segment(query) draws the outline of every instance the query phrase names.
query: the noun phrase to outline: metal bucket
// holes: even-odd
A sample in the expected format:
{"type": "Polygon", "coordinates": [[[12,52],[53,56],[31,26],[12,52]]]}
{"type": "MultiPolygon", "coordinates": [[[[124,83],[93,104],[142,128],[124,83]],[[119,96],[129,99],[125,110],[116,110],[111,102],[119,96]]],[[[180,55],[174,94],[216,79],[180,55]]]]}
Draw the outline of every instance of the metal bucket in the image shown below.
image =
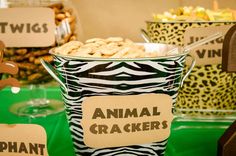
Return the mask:
{"type": "MultiPolygon", "coordinates": [[[[189,76],[185,81],[182,88],[179,90],[179,94],[176,105],[175,114],[181,118],[188,119],[210,119],[208,120],[217,119],[235,119],[236,104],[236,97],[234,93],[236,92],[236,73],[231,73],[223,72],[222,69],[221,64],[208,64],[206,65],[195,65],[195,66],[189,76]]],[[[147,42],[162,43],[183,46],[184,42],[184,35],[186,31],[190,28],[202,28],[215,27],[234,24],[236,23],[236,21],[176,21],[162,22],[146,21],[146,30],[142,30],[142,34],[146,39],[147,42]]]]}
{"type": "MultiPolygon", "coordinates": [[[[96,156],[101,155],[127,155],[131,156],[151,155],[155,156],[164,155],[168,138],[155,142],[135,143],[122,145],[109,147],[104,146],[103,148],[89,147],[84,138],[83,120],[84,116],[83,107],[83,102],[92,97],[105,97],[109,96],[116,97],[120,97],[125,96],[135,101],[135,97],[139,95],[160,94],[169,95],[174,108],[179,88],[187,75],[182,75],[185,64],[185,60],[189,52],[181,53],[177,55],[154,58],[122,59],[88,58],[76,57],[54,54],[52,48],[51,53],[54,57],[55,68],[43,60],[40,61],[47,70],[61,85],[61,91],[65,102],[66,112],[74,144],[75,151],[77,155],[91,155],[96,156]]],[[[160,51],[167,51],[176,47],[176,46],[161,44],[151,44],[145,43],[144,45],[146,49],[154,49],[160,51]]],[[[100,142],[110,145],[120,140],[119,135],[117,139],[113,138],[113,134],[105,135],[104,133],[104,139],[100,140],[93,139],[94,144],[100,142]]],[[[111,122],[114,124],[120,122],[119,120],[115,120],[111,122]]],[[[90,106],[90,109],[96,108],[96,104],[90,106]]],[[[170,105],[169,113],[171,114],[172,110],[170,105]]],[[[170,134],[170,125],[167,130],[170,134]]],[[[194,59],[192,59],[192,65],[194,65],[194,59]]],[[[148,131],[144,133],[150,134],[151,132],[148,131]]],[[[154,133],[158,136],[158,131],[154,133]]],[[[127,134],[127,138],[132,134],[127,134]]],[[[102,123],[103,119],[98,121],[102,123]]],[[[158,100],[154,102],[158,104],[158,100]]],[[[123,138],[122,142],[126,140],[123,138]]]]}

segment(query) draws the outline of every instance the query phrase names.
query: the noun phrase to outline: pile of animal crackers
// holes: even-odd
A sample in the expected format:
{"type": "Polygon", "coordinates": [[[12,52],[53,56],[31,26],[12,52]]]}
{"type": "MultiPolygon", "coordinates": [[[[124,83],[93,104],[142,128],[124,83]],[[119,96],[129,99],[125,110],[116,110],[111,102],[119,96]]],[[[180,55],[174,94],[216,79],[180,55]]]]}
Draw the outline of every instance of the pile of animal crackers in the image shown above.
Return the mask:
{"type": "Polygon", "coordinates": [[[94,38],[87,40],[83,43],[79,41],[72,41],[54,49],[53,53],[58,54],[70,56],[88,57],[99,58],[138,58],[153,57],[157,57],[171,55],[165,52],[151,51],[146,51],[144,45],[142,44],[137,44],[130,40],[131,39],[126,39],[119,37],[110,37],[105,39],[99,38],[94,38]]]}

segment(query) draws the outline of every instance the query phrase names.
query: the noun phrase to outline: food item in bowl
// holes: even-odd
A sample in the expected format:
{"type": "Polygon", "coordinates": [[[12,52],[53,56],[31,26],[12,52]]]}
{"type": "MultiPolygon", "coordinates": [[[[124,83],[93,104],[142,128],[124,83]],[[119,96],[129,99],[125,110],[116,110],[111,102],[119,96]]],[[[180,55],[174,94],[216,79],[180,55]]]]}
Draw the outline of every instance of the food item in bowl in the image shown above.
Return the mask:
{"type": "Polygon", "coordinates": [[[181,7],[174,9],[170,9],[170,10],[165,12],[162,14],[154,14],[153,17],[154,21],[160,21],[164,22],[169,21],[232,21],[236,19],[236,14],[234,10],[230,9],[222,9],[212,10],[203,8],[198,6],[194,8],[195,7],[188,6],[190,7],[184,6],[186,7],[181,7]]]}
{"type": "Polygon", "coordinates": [[[124,39],[120,37],[110,37],[106,39],[97,38],[93,38],[88,40],[83,43],[79,41],[72,41],[54,49],[54,52],[58,54],[73,56],[86,57],[108,58],[137,58],[152,57],[156,57],[172,55],[178,54],[178,51],[170,51],[165,52],[151,51],[146,51],[144,45],[138,44],[136,44],[132,41],[128,39],[124,39]]]}

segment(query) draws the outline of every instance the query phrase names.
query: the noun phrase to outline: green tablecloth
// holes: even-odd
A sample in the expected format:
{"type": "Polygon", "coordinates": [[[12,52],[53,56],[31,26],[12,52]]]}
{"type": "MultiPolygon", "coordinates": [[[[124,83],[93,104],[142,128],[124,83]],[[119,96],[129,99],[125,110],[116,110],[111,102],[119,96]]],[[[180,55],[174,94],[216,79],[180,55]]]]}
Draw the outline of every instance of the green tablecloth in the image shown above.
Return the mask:
{"type": "MultiPolygon", "coordinates": [[[[72,143],[72,141],[66,117],[64,112],[55,115],[39,118],[34,118],[20,117],[13,114],[9,112],[10,106],[15,103],[27,100],[30,98],[29,90],[27,88],[23,88],[19,94],[12,94],[9,88],[0,91],[0,123],[12,124],[21,123],[28,123],[41,125],[45,128],[47,135],[47,144],[48,152],[50,156],[75,156],[72,143]]],[[[200,156],[215,156],[217,149],[217,141],[219,138],[230,124],[230,122],[186,122],[174,121],[172,124],[171,132],[166,153],[166,156],[200,156]]],[[[59,88],[55,87],[53,88],[47,88],[48,98],[53,99],[61,99],[61,96],[59,88]]]]}

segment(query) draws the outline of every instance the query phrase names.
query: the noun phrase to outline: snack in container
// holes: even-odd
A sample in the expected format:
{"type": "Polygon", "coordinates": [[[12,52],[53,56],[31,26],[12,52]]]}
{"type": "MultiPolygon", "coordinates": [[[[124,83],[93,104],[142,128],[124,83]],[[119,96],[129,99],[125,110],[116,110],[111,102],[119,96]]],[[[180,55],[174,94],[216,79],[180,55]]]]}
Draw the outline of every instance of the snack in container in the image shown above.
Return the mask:
{"type": "MultiPolygon", "coordinates": [[[[30,92],[28,100],[16,102],[9,109],[10,112],[18,116],[37,117],[43,117],[56,114],[64,111],[64,106],[62,101],[47,97],[47,91],[46,87],[54,87],[55,82],[42,66],[39,59],[43,58],[53,65],[53,57],[49,54],[49,50],[52,48],[76,39],[78,30],[76,29],[77,19],[76,12],[71,2],[62,0],[10,0],[2,2],[5,4],[3,9],[1,8],[2,15],[1,18],[13,24],[17,29],[10,29],[3,34],[3,40],[6,44],[6,49],[4,52],[4,61],[12,61],[16,63],[19,68],[19,71],[17,75],[4,74],[3,78],[12,78],[19,80],[21,85],[27,88],[30,92]],[[17,18],[19,13],[19,19],[17,18]],[[8,39],[8,33],[10,37],[8,39]],[[9,13],[9,16],[6,14],[9,13]]],[[[9,23],[9,26],[6,30],[11,27],[9,23]]]]}
{"type": "Polygon", "coordinates": [[[54,53],[63,55],[74,56],[83,57],[104,58],[120,58],[126,58],[130,59],[131,58],[160,57],[165,56],[174,55],[178,54],[178,51],[147,51],[143,45],[141,44],[136,44],[130,40],[128,39],[124,39],[120,37],[111,37],[106,39],[96,38],[90,39],[83,43],[79,41],[72,41],[54,49],[54,53]]]}
{"type": "Polygon", "coordinates": [[[48,53],[50,49],[54,47],[68,42],[77,39],[77,35],[76,22],[78,22],[76,18],[76,13],[69,1],[53,0],[43,1],[39,0],[31,1],[21,0],[23,1],[8,0],[5,7],[8,8],[32,7],[45,7],[50,8],[54,11],[55,15],[55,24],[57,29],[55,30],[56,36],[56,42],[52,45],[48,47],[16,47],[6,48],[4,55],[4,61],[13,61],[17,63],[19,68],[19,73],[13,77],[19,79],[22,84],[39,84],[46,83],[52,81],[52,79],[49,75],[44,69],[40,63],[40,58],[44,59],[51,63],[53,60],[52,56],[48,53]],[[67,32],[66,34],[63,32],[67,32]]]}
{"type": "MultiPolygon", "coordinates": [[[[74,144],[74,148],[77,155],[138,155],[164,155],[168,139],[168,136],[157,141],[150,141],[162,136],[158,130],[149,125],[149,126],[143,124],[149,124],[149,117],[146,118],[148,122],[143,122],[144,118],[140,116],[124,118],[122,114],[128,110],[132,112],[137,112],[136,108],[142,109],[150,106],[152,102],[158,107],[161,100],[166,97],[170,98],[170,105],[163,105],[167,108],[171,106],[167,113],[161,115],[171,115],[178,94],[178,90],[183,79],[182,74],[188,52],[184,52],[176,54],[165,54],[178,46],[150,43],[134,43],[128,39],[124,39],[119,37],[111,37],[106,39],[97,38],[89,39],[84,43],[77,41],[73,41],[56,48],[51,49],[50,53],[54,58],[55,68],[42,59],[41,62],[47,71],[60,83],[68,120],[74,144]],[[144,103],[137,105],[142,100],[137,100],[142,96],[154,96],[160,94],[163,98],[151,102],[149,98],[143,101],[149,101],[150,103],[144,103]],[[108,118],[102,115],[100,120],[94,120],[103,113],[98,112],[88,116],[88,110],[100,110],[107,111],[108,118]],[[130,131],[126,128],[132,123],[130,120],[134,121],[133,125],[143,125],[143,128],[134,129],[130,131]],[[107,126],[108,122],[121,131],[113,134],[107,126]],[[154,134],[156,135],[149,141],[145,140],[146,137],[139,137],[154,134]],[[93,128],[99,125],[106,128],[105,132],[93,128]],[[89,142],[88,134],[94,132],[93,136],[89,142]],[[133,104],[125,103],[129,100],[133,101],[133,104]],[[87,124],[92,124],[90,128],[86,127],[87,124]],[[119,115],[113,115],[120,111],[119,115]],[[110,116],[111,111],[114,114],[110,116]],[[95,103],[91,103],[94,99],[95,103]]],[[[170,133],[170,122],[166,130],[170,133]]],[[[156,121],[160,118],[155,117],[156,121]]]]}
{"type": "MultiPolygon", "coordinates": [[[[235,73],[227,73],[222,71],[221,63],[206,63],[202,65],[197,62],[189,76],[185,81],[182,88],[180,89],[175,109],[175,115],[181,118],[188,119],[207,119],[211,120],[216,119],[228,119],[235,118],[235,114],[233,113],[236,109],[235,102],[236,104],[236,95],[235,97],[236,85],[235,80],[236,76],[235,73]]],[[[147,30],[146,35],[150,42],[170,44],[182,46],[184,45],[184,38],[185,32],[191,28],[211,28],[236,24],[235,10],[229,9],[224,9],[212,10],[201,7],[180,7],[182,8],[172,9],[168,12],[161,14],[155,14],[152,21],[146,21],[147,30]]],[[[211,49],[215,51],[219,49],[211,49]]]]}
{"type": "Polygon", "coordinates": [[[232,24],[236,23],[236,15],[235,10],[229,9],[213,10],[202,8],[204,7],[182,7],[175,9],[170,9],[170,11],[165,12],[162,14],[153,14],[153,20],[151,21],[146,21],[147,35],[149,38],[151,42],[170,44],[179,45],[179,46],[183,46],[184,42],[184,34],[186,30],[186,29],[191,28],[208,27],[213,26],[219,26],[232,24]]]}
{"type": "Polygon", "coordinates": [[[162,22],[179,21],[232,21],[236,19],[236,15],[235,10],[229,9],[222,9],[212,10],[204,8],[199,6],[195,7],[189,6],[184,6],[186,7],[181,7],[174,9],[170,9],[170,10],[165,12],[162,14],[153,14],[153,20],[156,21],[162,22]]]}

